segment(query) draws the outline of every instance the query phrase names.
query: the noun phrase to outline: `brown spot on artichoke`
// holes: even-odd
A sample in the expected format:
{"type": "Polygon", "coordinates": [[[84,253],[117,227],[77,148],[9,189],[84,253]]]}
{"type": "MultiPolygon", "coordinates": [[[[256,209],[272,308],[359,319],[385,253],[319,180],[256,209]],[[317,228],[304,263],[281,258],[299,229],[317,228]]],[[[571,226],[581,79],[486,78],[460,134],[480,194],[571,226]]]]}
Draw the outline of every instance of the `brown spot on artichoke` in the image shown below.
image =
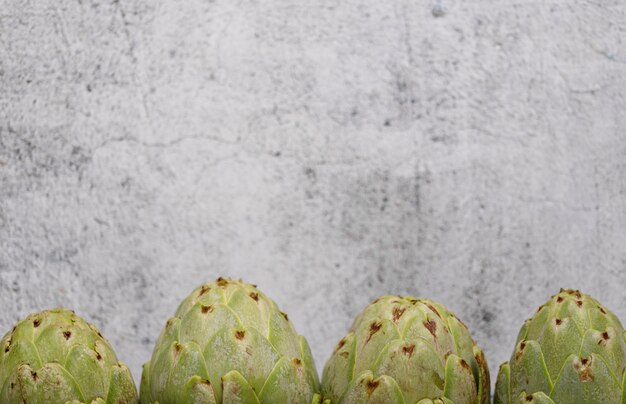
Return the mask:
{"type": "Polygon", "coordinates": [[[235,333],[235,338],[239,340],[242,340],[245,336],[245,331],[241,330],[237,330],[235,333]]]}
{"type": "Polygon", "coordinates": [[[402,349],[403,353],[409,357],[411,357],[412,356],[415,349],[415,345],[411,345],[409,346],[404,346],[402,349]]]}
{"type": "Polygon", "coordinates": [[[397,322],[404,313],[406,309],[405,308],[401,308],[396,306],[396,307],[393,308],[392,313],[392,317],[394,322],[397,322]]]}
{"type": "Polygon", "coordinates": [[[210,289],[207,285],[203,285],[200,290],[198,296],[198,297],[202,296],[207,293],[208,293],[210,289]]]}
{"type": "Polygon", "coordinates": [[[35,328],[39,327],[40,323],[40,320],[39,319],[35,319],[34,321],[33,319],[33,325],[35,328]]]}
{"type": "Polygon", "coordinates": [[[582,358],[580,361],[576,360],[574,362],[574,367],[579,376],[580,382],[585,382],[592,381],[594,377],[593,372],[591,368],[591,357],[587,358],[582,358]]]}
{"type": "Polygon", "coordinates": [[[382,323],[375,321],[370,326],[369,333],[367,338],[366,343],[370,341],[374,334],[378,332],[381,328],[382,327],[382,323]]]}
{"type": "Polygon", "coordinates": [[[367,390],[369,395],[373,394],[374,390],[375,391],[379,384],[379,381],[375,380],[371,380],[367,382],[367,390]]]}
{"type": "Polygon", "coordinates": [[[426,303],[427,307],[432,311],[439,317],[442,318],[440,314],[436,308],[432,305],[430,303],[426,303]]]}
{"type": "Polygon", "coordinates": [[[201,312],[205,314],[213,311],[213,306],[211,305],[206,305],[208,306],[202,305],[201,308],[201,312]]]}
{"type": "Polygon", "coordinates": [[[436,322],[431,320],[427,320],[423,322],[424,325],[433,336],[435,338],[437,338],[436,334],[437,326],[436,322]]]}
{"type": "Polygon", "coordinates": [[[481,351],[479,351],[475,356],[475,358],[476,362],[480,365],[482,365],[485,361],[484,353],[481,351]]]}
{"type": "Polygon", "coordinates": [[[70,331],[65,331],[64,330],[63,335],[66,340],[70,340],[69,339],[71,336],[72,335],[70,331]]]}
{"type": "Polygon", "coordinates": [[[334,352],[336,352],[344,346],[346,342],[345,337],[341,339],[337,345],[334,352]]]}
{"type": "Polygon", "coordinates": [[[252,298],[252,299],[258,302],[258,293],[252,292],[248,295],[252,298]]]}
{"type": "Polygon", "coordinates": [[[575,296],[577,299],[581,299],[582,297],[582,295],[580,291],[579,290],[567,289],[562,289],[561,288],[560,293],[567,293],[567,294],[575,296]]]}
{"type": "Polygon", "coordinates": [[[519,349],[516,351],[515,356],[515,360],[518,361],[520,360],[524,350],[526,346],[526,342],[524,341],[522,341],[519,345],[519,349]]]}

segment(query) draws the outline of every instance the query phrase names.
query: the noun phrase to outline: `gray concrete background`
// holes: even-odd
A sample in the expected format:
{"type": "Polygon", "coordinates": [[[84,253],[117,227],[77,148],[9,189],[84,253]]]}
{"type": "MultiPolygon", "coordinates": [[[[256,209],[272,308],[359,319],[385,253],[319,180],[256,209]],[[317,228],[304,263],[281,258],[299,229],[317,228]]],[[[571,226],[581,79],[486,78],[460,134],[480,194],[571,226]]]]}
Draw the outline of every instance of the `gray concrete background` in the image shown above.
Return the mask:
{"type": "Polygon", "coordinates": [[[70,307],[100,327],[137,378],[167,317],[196,285],[220,275],[248,279],[274,298],[310,341],[319,369],[358,311],[380,294],[400,293],[435,299],[451,307],[469,326],[485,350],[495,379],[498,364],[510,355],[520,323],[560,287],[582,288],[626,319],[626,3],[622,1],[381,0],[341,1],[228,0],[158,1],[0,1],[0,327],[3,332],[27,313],[59,305],[70,307]]]}

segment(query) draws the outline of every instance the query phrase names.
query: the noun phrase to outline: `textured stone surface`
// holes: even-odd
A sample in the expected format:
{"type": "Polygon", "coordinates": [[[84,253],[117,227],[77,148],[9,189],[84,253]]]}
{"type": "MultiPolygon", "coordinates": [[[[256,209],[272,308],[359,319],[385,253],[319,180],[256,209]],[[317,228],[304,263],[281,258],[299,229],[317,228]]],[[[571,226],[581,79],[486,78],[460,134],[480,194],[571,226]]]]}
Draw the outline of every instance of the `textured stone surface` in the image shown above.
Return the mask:
{"type": "Polygon", "coordinates": [[[137,376],[167,318],[195,285],[221,275],[252,281],[274,298],[311,342],[319,370],[357,312],[380,293],[404,293],[439,300],[465,320],[485,350],[493,372],[510,355],[520,323],[561,286],[577,288],[594,295],[626,320],[626,4],[622,1],[444,1],[302,1],[273,0],[113,1],[0,1],[0,327],[3,331],[29,312],[60,305],[70,307],[99,326],[137,376]]]}

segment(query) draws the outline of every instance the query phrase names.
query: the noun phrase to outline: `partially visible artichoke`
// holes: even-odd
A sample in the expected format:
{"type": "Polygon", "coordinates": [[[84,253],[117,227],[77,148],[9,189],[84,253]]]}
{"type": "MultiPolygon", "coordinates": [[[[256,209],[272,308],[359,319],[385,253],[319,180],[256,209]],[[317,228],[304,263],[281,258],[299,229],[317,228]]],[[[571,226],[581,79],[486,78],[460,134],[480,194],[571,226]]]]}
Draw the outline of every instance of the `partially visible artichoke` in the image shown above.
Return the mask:
{"type": "Polygon", "coordinates": [[[398,404],[402,403],[475,404],[488,404],[490,387],[488,367],[483,352],[474,342],[466,326],[453,314],[441,305],[429,300],[397,296],[383,296],[364,309],[355,320],[348,334],[338,344],[324,368],[322,384],[323,395],[334,404],[363,403],[398,404]]]}
{"type": "Polygon", "coordinates": [[[137,402],[137,391],[129,369],[118,360],[111,346],[95,327],[79,317],[72,311],[65,309],[54,309],[31,315],[17,324],[13,329],[5,335],[0,343],[0,403],[90,403],[129,404],[137,402]]]}
{"type": "Polygon", "coordinates": [[[625,387],[626,379],[626,335],[618,318],[593,298],[578,291],[563,289],[545,304],[541,306],[533,317],[526,320],[518,336],[515,350],[509,362],[501,365],[496,385],[495,404],[530,403],[551,404],[555,403],[602,404],[626,403],[625,387]]]}
{"type": "Polygon", "coordinates": [[[155,346],[151,361],[144,365],[140,393],[141,403],[276,403],[296,403],[309,404],[314,400],[319,401],[319,381],[309,347],[304,337],[298,336],[286,314],[279,310],[276,304],[254,286],[237,281],[219,278],[216,282],[204,284],[193,291],[179,306],[174,317],[169,319],[155,346]]]}

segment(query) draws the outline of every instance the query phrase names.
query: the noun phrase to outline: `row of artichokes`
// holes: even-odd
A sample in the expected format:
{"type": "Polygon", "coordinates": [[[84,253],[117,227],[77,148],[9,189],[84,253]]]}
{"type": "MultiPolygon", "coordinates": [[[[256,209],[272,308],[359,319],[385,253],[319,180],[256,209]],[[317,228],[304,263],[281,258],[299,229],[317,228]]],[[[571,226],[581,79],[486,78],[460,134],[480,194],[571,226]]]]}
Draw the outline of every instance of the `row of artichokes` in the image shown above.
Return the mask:
{"type": "MultiPolygon", "coordinates": [[[[139,396],[130,371],[116,356],[110,344],[95,327],[67,309],[49,310],[28,316],[5,335],[0,344],[0,403],[284,403],[320,404],[351,403],[487,404],[491,401],[489,371],[483,352],[475,343],[464,323],[440,303],[408,296],[384,296],[374,301],[357,316],[347,335],[339,341],[324,368],[321,384],[306,339],[298,335],[288,317],[276,304],[253,285],[221,278],[197,288],[181,303],[173,317],[168,320],[154,348],[151,360],[144,365],[139,396]]],[[[562,290],[546,303],[523,325],[510,361],[500,366],[493,403],[626,403],[626,335],[618,318],[593,298],[573,290],[562,290]]]]}

